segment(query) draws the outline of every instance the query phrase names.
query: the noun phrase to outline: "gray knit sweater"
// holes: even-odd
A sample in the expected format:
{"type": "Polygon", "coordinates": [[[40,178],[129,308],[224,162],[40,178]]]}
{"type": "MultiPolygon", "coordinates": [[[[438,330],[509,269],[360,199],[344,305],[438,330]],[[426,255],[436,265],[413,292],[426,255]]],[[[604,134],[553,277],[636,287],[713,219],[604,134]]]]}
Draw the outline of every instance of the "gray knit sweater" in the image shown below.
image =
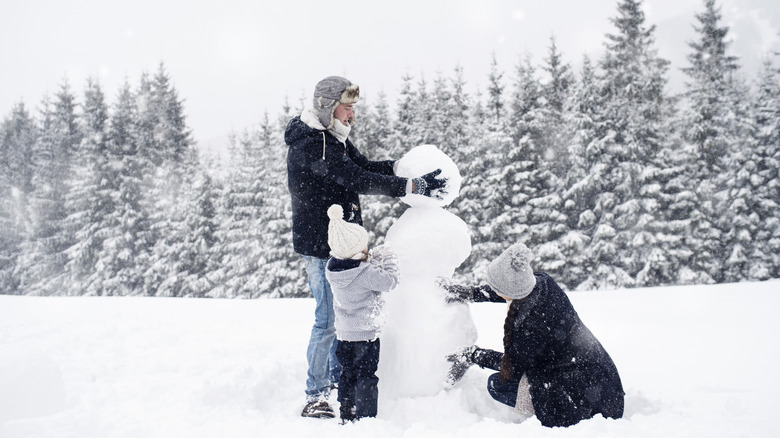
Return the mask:
{"type": "Polygon", "coordinates": [[[335,314],[335,326],[337,338],[344,341],[372,341],[378,338],[383,323],[382,312],[383,300],[382,293],[395,287],[399,278],[399,272],[397,258],[386,249],[384,252],[375,251],[373,256],[366,262],[343,260],[333,258],[329,261],[326,271],[326,277],[330,284],[333,294],[333,302],[335,314]]]}

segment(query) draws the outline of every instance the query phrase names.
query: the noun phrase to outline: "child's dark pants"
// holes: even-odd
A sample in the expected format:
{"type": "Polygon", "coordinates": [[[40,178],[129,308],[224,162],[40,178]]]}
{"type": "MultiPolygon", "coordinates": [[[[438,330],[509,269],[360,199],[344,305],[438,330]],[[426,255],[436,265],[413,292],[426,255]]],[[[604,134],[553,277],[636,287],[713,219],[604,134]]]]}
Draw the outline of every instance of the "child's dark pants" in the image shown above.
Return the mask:
{"type": "Polygon", "coordinates": [[[342,367],[338,390],[338,400],[341,405],[340,411],[342,420],[353,420],[365,417],[375,417],[377,413],[378,391],[378,378],[375,374],[377,370],[380,351],[380,342],[378,338],[374,341],[339,341],[336,352],[337,357],[342,367]]]}

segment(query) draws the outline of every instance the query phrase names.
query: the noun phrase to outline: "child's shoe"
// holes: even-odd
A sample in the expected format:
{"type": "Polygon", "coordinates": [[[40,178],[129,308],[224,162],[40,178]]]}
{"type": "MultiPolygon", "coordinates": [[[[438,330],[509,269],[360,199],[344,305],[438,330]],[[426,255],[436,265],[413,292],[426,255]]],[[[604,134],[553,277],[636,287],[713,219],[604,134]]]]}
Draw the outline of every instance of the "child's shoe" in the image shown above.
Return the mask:
{"type": "Polygon", "coordinates": [[[340,412],[341,424],[345,424],[356,421],[356,411],[354,405],[340,405],[340,412]]]}

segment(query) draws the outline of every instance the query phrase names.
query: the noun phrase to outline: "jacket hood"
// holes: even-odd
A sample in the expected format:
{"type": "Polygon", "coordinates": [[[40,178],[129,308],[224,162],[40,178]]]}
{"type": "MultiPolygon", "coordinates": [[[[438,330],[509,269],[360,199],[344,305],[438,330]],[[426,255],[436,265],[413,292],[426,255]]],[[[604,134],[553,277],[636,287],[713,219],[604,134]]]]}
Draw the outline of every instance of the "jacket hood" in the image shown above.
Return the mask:
{"type": "MultiPolygon", "coordinates": [[[[294,117],[289,121],[285,131],[285,143],[289,145],[294,143],[306,137],[318,134],[325,130],[321,125],[313,127],[306,123],[307,116],[305,115],[307,111],[305,109],[303,115],[294,117]]],[[[316,120],[316,117],[310,116],[316,120]]]]}
{"type": "Polygon", "coordinates": [[[361,262],[359,266],[349,269],[337,271],[329,270],[329,280],[332,287],[344,288],[353,282],[356,278],[362,274],[369,265],[367,262],[361,262]]]}

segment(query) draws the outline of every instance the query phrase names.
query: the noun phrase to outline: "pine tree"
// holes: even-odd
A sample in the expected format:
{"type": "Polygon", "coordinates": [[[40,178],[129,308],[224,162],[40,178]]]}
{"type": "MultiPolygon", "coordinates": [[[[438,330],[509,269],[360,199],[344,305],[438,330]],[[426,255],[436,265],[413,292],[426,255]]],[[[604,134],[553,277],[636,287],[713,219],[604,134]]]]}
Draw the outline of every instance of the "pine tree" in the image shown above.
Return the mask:
{"type": "Polygon", "coordinates": [[[484,117],[485,123],[479,124],[479,129],[475,130],[475,138],[479,139],[467,155],[470,159],[464,173],[470,176],[462,184],[461,193],[465,199],[458,204],[464,204],[467,210],[475,211],[475,215],[462,217],[472,231],[472,255],[466,262],[466,266],[473,264],[472,275],[476,278],[484,278],[484,270],[489,262],[497,257],[506,247],[506,242],[516,239],[516,229],[515,217],[511,207],[511,188],[506,165],[515,159],[513,141],[504,109],[506,98],[502,82],[503,72],[499,72],[496,60],[494,55],[488,78],[487,104],[485,106],[485,116],[476,114],[475,118],[484,117]]]}
{"type": "Polygon", "coordinates": [[[28,198],[32,190],[32,152],[37,139],[37,128],[35,122],[21,101],[12,110],[10,114],[0,125],[0,293],[15,294],[24,292],[18,289],[20,268],[18,262],[22,242],[28,236],[27,210],[28,198]]]}
{"type": "Polygon", "coordinates": [[[150,196],[145,206],[149,212],[150,226],[153,233],[154,244],[151,251],[150,263],[145,274],[144,293],[148,295],[180,296],[183,279],[187,274],[187,263],[181,258],[184,251],[182,246],[190,232],[187,221],[188,208],[194,200],[186,198],[185,182],[186,176],[194,174],[197,159],[190,159],[192,141],[191,132],[187,126],[182,102],[162,64],[147,87],[142,83],[142,93],[139,97],[146,104],[141,106],[140,119],[146,122],[143,127],[152,131],[144,132],[141,138],[148,140],[139,144],[143,156],[150,158],[150,168],[154,170],[149,176],[150,196]]]}
{"type": "Polygon", "coordinates": [[[715,0],[705,0],[705,11],[695,15],[700,24],[694,27],[699,37],[698,41],[688,42],[692,52],[687,56],[690,66],[683,69],[690,79],[687,85],[687,96],[690,102],[690,111],[688,115],[686,136],[689,141],[697,146],[697,151],[702,158],[707,170],[718,171],[726,167],[728,126],[723,120],[727,117],[724,99],[730,88],[733,75],[739,68],[737,58],[726,54],[728,46],[726,39],[728,27],[720,27],[721,16],[719,8],[715,8],[715,0]]]}
{"type": "Polygon", "coordinates": [[[139,118],[136,96],[132,93],[129,83],[125,82],[120,90],[110,116],[107,149],[109,178],[114,182],[115,188],[111,196],[115,206],[114,210],[104,216],[97,232],[105,237],[97,256],[96,268],[97,276],[91,280],[85,293],[89,295],[110,296],[138,295],[142,293],[144,273],[149,260],[149,249],[152,242],[148,214],[143,208],[143,193],[146,188],[143,181],[145,173],[144,162],[138,151],[139,137],[141,133],[138,128],[139,118]]]}
{"type": "MultiPolygon", "coordinates": [[[[372,160],[398,160],[402,155],[393,155],[398,148],[394,148],[394,132],[389,107],[384,93],[380,92],[375,104],[361,121],[364,125],[363,131],[365,134],[358,146],[363,154],[372,160]]],[[[397,219],[389,213],[400,201],[384,196],[372,196],[370,202],[361,203],[363,221],[369,234],[369,240],[372,245],[379,245],[383,243],[387,232],[397,219]]],[[[399,150],[397,154],[403,154],[399,150]]]]}
{"type": "Polygon", "coordinates": [[[506,117],[504,113],[505,87],[502,81],[504,73],[500,71],[494,53],[491,62],[486,97],[487,101],[484,106],[478,94],[469,117],[473,122],[469,141],[465,142],[462,154],[462,163],[458,163],[463,179],[457,204],[457,214],[467,225],[471,234],[472,247],[471,254],[461,266],[459,270],[466,280],[473,281],[483,278],[488,263],[499,255],[505,248],[505,242],[495,234],[503,233],[513,225],[507,222],[508,216],[504,214],[504,204],[506,189],[502,182],[503,165],[512,145],[512,140],[508,132],[506,117]]]}
{"type": "Polygon", "coordinates": [[[115,208],[111,197],[115,191],[114,181],[110,172],[108,160],[108,110],[102,90],[95,80],[89,78],[85,91],[81,121],[82,140],[74,154],[74,163],[68,179],[68,191],[64,202],[67,212],[63,227],[64,239],[69,239],[69,246],[66,251],[67,261],[65,268],[67,294],[82,295],[96,274],[94,270],[98,253],[102,246],[102,241],[106,236],[100,232],[102,218],[112,213],[115,208]]]}
{"type": "Polygon", "coordinates": [[[454,76],[450,81],[450,90],[448,103],[449,107],[448,114],[449,124],[440,147],[448,154],[459,167],[464,165],[464,157],[463,150],[467,147],[466,143],[473,137],[471,130],[472,120],[469,112],[471,108],[471,99],[465,89],[466,84],[463,75],[463,67],[457,64],[453,71],[454,76]]]}
{"type": "Polygon", "coordinates": [[[754,168],[750,169],[751,192],[755,201],[751,207],[753,225],[757,227],[753,239],[754,245],[750,254],[750,264],[746,273],[746,278],[752,280],[763,280],[771,278],[780,278],[780,75],[774,65],[768,60],[763,63],[759,74],[756,94],[752,109],[755,146],[753,157],[754,168]]]}
{"type": "Polygon", "coordinates": [[[696,283],[724,281],[724,264],[730,256],[726,254],[724,227],[720,219],[727,207],[729,193],[728,182],[732,157],[730,153],[741,139],[735,136],[737,130],[733,105],[738,103],[737,87],[734,74],[740,69],[736,58],[727,54],[727,40],[728,28],[720,25],[721,15],[713,0],[705,0],[705,11],[696,15],[699,25],[695,27],[699,40],[689,43],[692,51],[687,57],[691,65],[683,70],[690,80],[686,85],[685,96],[688,104],[683,117],[685,139],[694,147],[696,160],[689,166],[698,197],[697,208],[686,213],[692,219],[688,237],[687,245],[693,255],[688,263],[690,269],[698,275],[693,279],[696,283]]]}
{"type": "Polygon", "coordinates": [[[261,282],[255,294],[270,297],[299,297],[309,294],[305,279],[300,270],[300,258],[293,250],[291,213],[291,198],[286,186],[278,183],[286,177],[286,167],[278,164],[284,160],[286,150],[278,132],[272,127],[267,112],[259,125],[257,139],[262,155],[261,167],[264,171],[260,183],[258,196],[264,196],[259,212],[259,219],[262,229],[261,235],[264,261],[259,267],[261,282]]]}
{"type": "Polygon", "coordinates": [[[547,170],[549,157],[544,142],[544,114],[541,87],[531,60],[530,54],[525,54],[517,65],[515,84],[510,104],[511,111],[509,116],[512,147],[506,154],[499,186],[505,190],[506,222],[513,225],[511,232],[505,235],[506,241],[518,240],[522,236],[523,240],[532,239],[532,245],[545,240],[547,236],[539,235],[528,235],[528,228],[533,225],[538,225],[545,213],[535,211],[536,207],[529,201],[545,197],[554,183],[554,176],[547,170]]]}
{"type": "Polygon", "coordinates": [[[460,216],[468,225],[472,235],[472,255],[465,266],[473,263],[472,275],[476,278],[484,278],[484,270],[488,263],[500,255],[510,241],[516,241],[517,224],[511,210],[507,182],[506,170],[503,165],[512,147],[512,140],[509,134],[493,127],[486,127],[485,132],[473,145],[474,159],[469,161],[467,168],[470,178],[464,180],[461,189],[461,195],[464,199],[459,204],[462,209],[475,213],[460,216]]]}
{"type": "MultiPolygon", "coordinates": [[[[462,179],[466,180],[472,177],[468,173],[468,157],[472,155],[473,143],[476,139],[472,132],[475,128],[472,123],[471,113],[472,101],[465,89],[466,84],[463,75],[463,69],[460,65],[456,65],[453,77],[450,81],[449,118],[450,122],[447,130],[443,135],[444,140],[439,146],[453,161],[457,166],[462,179]]],[[[473,214],[462,207],[463,196],[459,195],[448,207],[451,212],[464,220],[473,214]]]]}
{"type": "Polygon", "coordinates": [[[452,115],[453,109],[451,103],[452,95],[446,79],[441,72],[437,72],[436,76],[433,83],[433,87],[430,98],[429,116],[430,120],[425,137],[425,142],[436,146],[450,157],[454,146],[451,139],[448,135],[452,124],[452,115]]]}
{"type": "MultiPolygon", "coordinates": [[[[281,248],[286,254],[286,267],[279,275],[285,278],[295,278],[284,286],[284,296],[310,296],[300,255],[294,252],[292,241],[292,224],[291,197],[285,185],[282,196],[284,203],[276,213],[283,215],[284,223],[279,223],[277,234],[285,247],[281,248]]],[[[282,109],[280,128],[276,132],[283,136],[285,125],[293,115],[286,102],[282,109]]],[[[281,138],[274,137],[278,143],[278,156],[282,163],[285,163],[285,159],[288,148],[281,138]]],[[[385,145],[389,149],[392,143],[391,141],[393,133],[390,127],[389,115],[385,117],[380,115],[378,120],[388,120],[387,124],[382,127],[388,130],[385,145]]],[[[286,181],[286,166],[278,166],[279,173],[276,177],[286,181]]],[[[383,93],[380,92],[379,101],[384,101],[383,93]]]]}
{"type": "Polygon", "coordinates": [[[417,83],[417,89],[414,95],[416,100],[412,114],[410,136],[406,140],[406,148],[405,152],[414,147],[425,144],[433,144],[436,140],[437,136],[434,115],[437,110],[437,105],[429,91],[428,84],[423,73],[417,83]]]}
{"type": "Polygon", "coordinates": [[[599,112],[596,139],[588,144],[585,151],[587,157],[591,157],[588,172],[590,182],[596,186],[589,190],[596,194],[590,199],[588,223],[594,228],[586,252],[588,279],[578,287],[590,289],[634,286],[636,274],[643,269],[643,262],[654,244],[643,228],[653,217],[654,200],[642,197],[644,187],[652,182],[645,179],[663,145],[663,136],[668,130],[668,102],[664,94],[668,61],[658,57],[654,44],[654,26],[646,27],[640,0],[622,0],[618,6],[618,16],[611,21],[617,28],[617,34],[607,34],[606,52],[601,62],[600,92],[604,100],[599,112]],[[634,239],[640,233],[645,239],[634,239]]]}
{"type": "Polygon", "coordinates": [[[61,294],[63,288],[62,277],[65,261],[64,252],[67,246],[62,229],[63,222],[66,217],[65,198],[67,187],[64,183],[70,171],[71,158],[76,146],[80,141],[75,98],[70,89],[69,85],[65,80],[52,101],[45,97],[43,103],[41,133],[33,149],[32,158],[33,172],[31,180],[32,184],[29,207],[30,229],[29,238],[23,242],[19,266],[21,270],[20,287],[26,294],[41,295],[61,294]]]}
{"type": "MultiPolygon", "coordinates": [[[[526,54],[518,65],[516,83],[511,103],[512,130],[515,143],[504,166],[509,190],[512,209],[507,212],[511,217],[508,222],[515,224],[515,232],[520,234],[514,239],[525,241],[533,250],[536,255],[535,265],[557,277],[563,266],[561,255],[553,242],[566,232],[565,217],[562,213],[562,200],[559,193],[560,181],[553,171],[565,155],[555,150],[560,146],[552,143],[552,133],[560,130],[561,122],[553,122],[553,114],[562,120],[562,105],[557,111],[546,97],[545,87],[537,77],[530,55],[526,54]]],[[[558,63],[558,58],[555,54],[553,63],[558,63]]],[[[558,90],[561,100],[564,91],[558,90]]],[[[556,64],[555,72],[562,68],[556,64]]]]}
{"type": "Polygon", "coordinates": [[[180,284],[178,290],[179,295],[191,297],[206,297],[214,285],[212,273],[218,270],[220,262],[219,255],[216,250],[218,242],[218,229],[216,203],[217,192],[210,177],[204,168],[200,165],[197,150],[193,148],[186,153],[184,166],[191,171],[184,176],[183,199],[188,205],[184,213],[184,219],[185,239],[177,255],[180,265],[180,271],[175,274],[180,284]]]}
{"type": "MultiPolygon", "coordinates": [[[[488,173],[485,160],[489,146],[489,140],[496,138],[498,132],[488,133],[489,118],[482,103],[481,95],[478,90],[469,108],[468,119],[477,121],[471,125],[470,133],[460,149],[460,160],[456,161],[463,178],[459,197],[454,201],[452,211],[467,224],[472,239],[472,250],[471,254],[456,271],[456,275],[461,276],[464,281],[473,283],[479,281],[479,275],[485,266],[478,268],[476,264],[484,262],[483,253],[484,246],[482,240],[484,235],[488,235],[489,222],[483,223],[484,216],[483,201],[486,191],[490,190],[485,181],[488,173]]],[[[504,137],[508,143],[508,137],[504,137]]]]}
{"type": "Polygon", "coordinates": [[[728,156],[730,157],[728,169],[725,173],[725,203],[726,209],[715,222],[723,232],[722,247],[720,259],[723,268],[719,282],[735,282],[751,279],[752,272],[756,265],[754,258],[759,255],[757,251],[760,245],[755,239],[761,226],[757,211],[762,200],[756,195],[759,188],[754,175],[760,160],[752,123],[755,118],[752,113],[750,92],[746,84],[736,80],[731,91],[731,134],[735,140],[729,144],[728,156]]]}
{"type": "Polygon", "coordinates": [[[554,37],[551,37],[547,57],[542,69],[546,72],[547,77],[541,88],[542,97],[544,101],[543,108],[543,123],[541,144],[548,168],[558,177],[563,176],[570,167],[569,156],[565,151],[570,140],[570,134],[564,124],[564,116],[571,87],[574,81],[570,66],[562,61],[562,56],[559,52],[554,37]]]}
{"type": "Polygon", "coordinates": [[[393,127],[386,95],[384,92],[380,92],[377,97],[375,104],[366,108],[366,114],[363,116],[358,124],[362,126],[363,135],[357,144],[363,154],[372,160],[381,160],[392,159],[391,152],[393,127]]]}
{"type": "Polygon", "coordinates": [[[561,268],[560,281],[571,288],[583,283],[586,279],[592,265],[584,256],[585,250],[589,244],[595,224],[595,215],[591,209],[594,204],[594,199],[599,193],[599,185],[590,172],[590,164],[593,158],[587,152],[592,144],[598,140],[598,133],[601,122],[599,111],[602,101],[595,70],[589,57],[584,56],[580,74],[569,99],[566,104],[567,108],[565,114],[567,127],[572,131],[572,140],[568,143],[567,154],[569,158],[570,166],[563,180],[562,199],[562,212],[566,217],[566,234],[560,237],[557,242],[551,258],[555,258],[555,250],[560,251],[560,258],[567,261],[561,268]]]}
{"type": "Polygon", "coordinates": [[[521,58],[516,68],[516,75],[510,103],[509,130],[512,136],[514,148],[521,149],[519,156],[537,166],[545,160],[545,154],[542,142],[544,137],[543,130],[542,97],[541,86],[536,75],[536,70],[532,64],[530,53],[526,53],[521,58]]]}
{"type": "Polygon", "coordinates": [[[27,109],[23,102],[19,102],[12,109],[8,117],[4,119],[0,128],[2,134],[0,148],[0,161],[3,171],[0,175],[4,197],[9,197],[12,186],[21,195],[25,196],[31,192],[32,188],[31,184],[33,168],[32,163],[32,152],[38,133],[36,122],[27,109]]]}
{"type": "Polygon", "coordinates": [[[494,127],[502,125],[505,114],[504,113],[504,89],[505,87],[502,82],[503,76],[503,72],[499,71],[495,51],[492,56],[488,81],[488,99],[486,112],[491,116],[494,127]]]}
{"type": "Polygon", "coordinates": [[[233,297],[251,298],[257,296],[262,290],[261,266],[267,264],[266,251],[263,245],[263,231],[266,226],[260,213],[262,208],[266,189],[263,185],[268,169],[264,167],[263,155],[257,133],[246,130],[239,135],[233,134],[230,140],[230,149],[234,166],[226,186],[218,234],[223,269],[214,276],[222,281],[212,289],[209,296],[218,298],[233,297]]]}
{"type": "MultiPolygon", "coordinates": [[[[389,146],[385,157],[369,157],[373,159],[383,158],[397,160],[402,158],[410,149],[425,143],[425,139],[429,134],[430,118],[424,114],[431,109],[430,103],[426,101],[427,85],[424,79],[419,80],[417,92],[412,88],[414,79],[408,72],[402,78],[402,85],[396,104],[396,113],[388,142],[389,146]]],[[[390,228],[403,213],[407,207],[400,199],[383,196],[372,196],[369,202],[364,202],[361,198],[361,207],[364,211],[363,218],[364,224],[369,233],[374,245],[381,244],[390,228]]]]}
{"type": "Polygon", "coordinates": [[[685,265],[692,255],[685,244],[686,232],[691,222],[685,213],[695,205],[696,195],[692,189],[688,167],[691,160],[692,151],[681,139],[678,131],[670,129],[667,133],[666,145],[647,166],[643,175],[643,183],[639,192],[644,208],[655,215],[645,215],[634,237],[634,246],[642,248],[635,278],[637,286],[657,286],[688,283],[697,275],[685,265]]]}
{"type": "Polygon", "coordinates": [[[393,147],[391,151],[392,156],[399,157],[409,149],[409,145],[414,144],[415,140],[412,136],[415,124],[418,117],[417,113],[420,109],[418,103],[419,98],[412,89],[412,82],[414,79],[410,74],[406,73],[401,79],[402,83],[396,104],[397,111],[396,115],[395,136],[393,147]]]}

